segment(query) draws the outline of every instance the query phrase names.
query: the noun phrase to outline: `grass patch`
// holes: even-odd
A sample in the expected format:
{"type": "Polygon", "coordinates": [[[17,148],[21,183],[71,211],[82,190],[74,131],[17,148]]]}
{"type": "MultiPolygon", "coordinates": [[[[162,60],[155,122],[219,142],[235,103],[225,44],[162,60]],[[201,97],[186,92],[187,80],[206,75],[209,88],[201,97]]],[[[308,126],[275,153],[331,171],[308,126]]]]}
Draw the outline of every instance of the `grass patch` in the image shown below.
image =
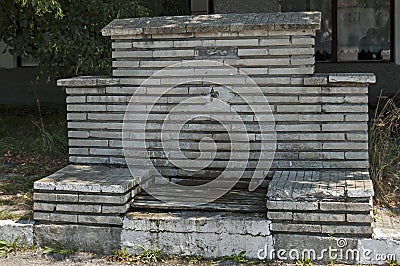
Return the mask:
{"type": "Polygon", "coordinates": [[[4,211],[0,211],[0,220],[17,220],[21,218],[21,216],[17,214],[10,212],[4,211]]]}
{"type": "Polygon", "coordinates": [[[142,253],[134,255],[131,255],[127,250],[125,246],[123,250],[116,250],[113,256],[112,256],[107,259],[109,262],[128,263],[135,263],[152,264],[156,264],[162,262],[166,257],[162,250],[158,249],[148,249],[141,245],[137,244],[135,246],[140,248],[141,250],[142,248],[142,253]]]}
{"type": "Polygon", "coordinates": [[[35,109],[0,109],[0,173],[16,173],[24,176],[31,175],[35,175],[44,176],[63,166],[67,163],[68,153],[68,144],[65,113],[65,110],[57,109],[42,109],[41,113],[35,109]]]}
{"type": "Polygon", "coordinates": [[[244,263],[249,261],[245,258],[245,251],[241,251],[240,253],[231,255],[232,256],[226,256],[222,257],[219,261],[221,262],[226,261],[233,261],[237,263],[244,263]]]}
{"type": "Polygon", "coordinates": [[[68,145],[66,121],[66,115],[65,110],[59,109],[42,109],[40,112],[36,109],[26,109],[0,108],[0,219],[30,219],[32,215],[32,202],[33,186],[34,182],[43,177],[50,174],[63,167],[68,164],[68,145]]]}
{"type": "Polygon", "coordinates": [[[369,151],[370,169],[371,177],[374,183],[375,193],[375,201],[379,204],[390,208],[400,204],[400,103],[399,99],[394,98],[380,97],[376,111],[370,125],[369,136],[369,151]]]}
{"type": "Polygon", "coordinates": [[[76,248],[70,249],[62,246],[61,244],[57,244],[55,247],[51,247],[45,246],[43,249],[43,254],[56,254],[60,255],[69,256],[75,254],[80,251],[76,248]]]}
{"type": "Polygon", "coordinates": [[[13,242],[9,242],[5,240],[0,240],[0,257],[2,257],[6,256],[11,253],[15,253],[15,252],[28,250],[29,248],[25,245],[19,243],[20,241],[20,237],[17,237],[13,242]]]}

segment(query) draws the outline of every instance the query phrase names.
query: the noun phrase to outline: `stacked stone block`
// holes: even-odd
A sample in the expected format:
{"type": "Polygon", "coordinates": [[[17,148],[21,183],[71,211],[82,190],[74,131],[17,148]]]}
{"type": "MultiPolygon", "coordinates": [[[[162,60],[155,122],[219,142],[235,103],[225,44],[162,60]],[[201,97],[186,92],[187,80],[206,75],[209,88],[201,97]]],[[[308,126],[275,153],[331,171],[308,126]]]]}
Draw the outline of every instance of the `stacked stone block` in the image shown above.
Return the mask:
{"type": "Polygon", "coordinates": [[[47,177],[34,183],[34,219],[38,221],[44,221],[57,223],[118,225],[122,225],[122,216],[127,212],[134,197],[141,191],[142,187],[138,187],[138,181],[140,177],[143,181],[142,186],[148,185],[151,181],[149,171],[137,169],[136,180],[132,175],[127,168],[111,168],[104,166],[70,165],[47,177]]]}
{"type": "Polygon", "coordinates": [[[144,212],[131,212],[124,219],[121,237],[122,245],[133,253],[142,251],[136,244],[140,243],[147,248],[152,248],[156,247],[161,248],[168,254],[178,254],[190,256],[206,256],[216,258],[238,254],[245,251],[245,256],[257,259],[258,255],[260,249],[265,249],[266,254],[273,249],[272,244],[272,237],[269,229],[270,221],[266,220],[264,215],[258,214],[234,214],[226,212],[197,212],[193,211],[164,213],[150,212],[142,211],[144,212]]]}
{"type": "MultiPolygon", "coordinates": [[[[286,14],[255,14],[199,16],[195,17],[115,20],[103,30],[103,34],[113,39],[113,79],[79,78],[58,81],[58,85],[67,87],[67,93],[70,146],[70,161],[74,163],[96,163],[125,164],[122,148],[121,134],[123,118],[130,98],[147,78],[166,67],[175,64],[183,64],[190,60],[212,60],[235,67],[255,81],[268,101],[275,119],[278,145],[272,169],[367,169],[367,120],[368,84],[376,81],[374,75],[331,74],[323,76],[310,77],[314,72],[314,35],[319,26],[318,13],[290,13],[286,14]]],[[[223,68],[201,73],[201,68],[172,70],[161,78],[152,80],[146,93],[134,97],[142,97],[145,105],[146,97],[158,93],[161,89],[191,76],[218,79],[224,84],[233,85],[244,93],[249,85],[248,80],[231,78],[223,68]]],[[[151,117],[154,124],[160,125],[155,131],[160,130],[163,120],[174,105],[190,97],[210,95],[210,84],[194,83],[178,86],[160,99],[158,106],[161,111],[151,117]]],[[[220,99],[229,103],[242,118],[247,127],[254,130],[252,142],[253,157],[257,157],[257,145],[260,141],[260,132],[253,129],[257,122],[239,98],[226,93],[226,87],[217,85],[214,89],[222,95],[220,99]]],[[[157,146],[152,154],[153,163],[165,176],[186,176],[170,164],[159,146],[161,137],[148,134],[149,146],[157,146]]],[[[225,131],[212,134],[195,134],[189,129],[183,129],[183,140],[189,143],[208,136],[226,144],[225,131]]],[[[223,162],[213,162],[209,170],[199,174],[203,177],[215,175],[214,171],[226,166],[226,154],[221,153],[219,157],[223,162]]],[[[197,127],[197,131],[212,129],[218,132],[213,124],[206,124],[203,128],[197,127]]],[[[249,158],[249,176],[257,160],[249,158]]],[[[187,111],[187,115],[198,114],[202,111],[194,108],[187,111]]],[[[138,158],[148,157],[147,151],[137,153],[138,158]]],[[[189,147],[186,152],[194,154],[199,150],[189,147]]],[[[257,94],[252,105],[257,106],[257,94]]]]}
{"type": "Polygon", "coordinates": [[[339,171],[320,172],[312,171],[276,171],[274,175],[273,179],[269,185],[267,196],[267,218],[272,220],[271,231],[278,234],[284,233],[289,234],[296,233],[326,236],[332,235],[346,237],[370,237],[372,233],[372,229],[371,225],[373,221],[372,212],[372,197],[374,194],[372,182],[369,177],[369,172],[339,171]]]}
{"type": "MultiPolygon", "coordinates": [[[[122,244],[133,250],[136,244],[142,244],[149,248],[169,247],[171,253],[204,255],[209,257],[230,255],[247,249],[253,258],[261,248],[273,249],[284,243],[294,234],[300,235],[297,240],[309,237],[327,239],[330,234],[352,239],[371,235],[372,184],[367,171],[368,167],[368,84],[376,82],[373,74],[314,74],[314,36],[320,25],[320,14],[316,12],[301,13],[245,14],[123,19],[114,20],[101,32],[112,39],[113,77],[82,77],[59,80],[58,85],[67,88],[67,112],[70,162],[87,166],[72,165],[49,177],[35,183],[34,204],[34,219],[48,223],[60,223],[64,231],[75,225],[84,231],[95,226],[107,225],[122,231],[122,244]],[[159,133],[166,116],[177,104],[194,97],[202,97],[211,101],[214,92],[239,115],[250,135],[250,158],[235,157],[248,162],[243,178],[250,178],[257,164],[262,137],[253,110],[237,95],[228,91],[229,85],[251,98],[249,105],[274,116],[276,136],[276,150],[272,166],[274,173],[267,195],[267,219],[258,215],[183,212],[159,213],[134,212],[123,218],[135,196],[145,186],[154,184],[148,165],[139,164],[141,159],[150,157],[153,165],[166,177],[208,180],[216,177],[229,161],[229,135],[208,117],[185,125],[180,132],[181,147],[187,158],[196,159],[199,154],[199,140],[209,136],[219,147],[215,160],[206,169],[192,174],[177,168],[169,162],[167,154],[163,152],[159,133]],[[171,86],[175,87],[160,98],[149,116],[147,133],[130,132],[133,141],[145,142],[147,150],[134,145],[132,157],[138,159],[136,164],[130,162],[131,170],[137,168],[137,173],[132,177],[126,167],[126,161],[123,146],[123,124],[128,105],[133,95],[138,103],[133,109],[132,120],[142,122],[147,116],[150,97],[171,86]],[[269,107],[249,88],[253,80],[269,102],[269,107]],[[227,71],[224,66],[234,66],[240,78],[227,71]],[[165,71],[162,77],[148,79],[161,70],[165,71]],[[191,60],[197,60],[196,67],[185,67],[191,60]],[[210,67],[207,60],[213,60],[221,65],[210,67]],[[138,94],[142,83],[146,82],[145,90],[138,94]],[[171,246],[171,240],[184,244],[171,246]],[[138,185],[137,178],[148,181],[138,185]],[[194,76],[197,81],[185,82],[194,76]],[[215,82],[207,82],[211,77],[215,82]],[[99,166],[106,164],[114,167],[99,166]]],[[[197,115],[205,111],[190,105],[183,115],[197,115]]],[[[228,115],[224,121],[233,128],[237,122],[228,115]]]]}

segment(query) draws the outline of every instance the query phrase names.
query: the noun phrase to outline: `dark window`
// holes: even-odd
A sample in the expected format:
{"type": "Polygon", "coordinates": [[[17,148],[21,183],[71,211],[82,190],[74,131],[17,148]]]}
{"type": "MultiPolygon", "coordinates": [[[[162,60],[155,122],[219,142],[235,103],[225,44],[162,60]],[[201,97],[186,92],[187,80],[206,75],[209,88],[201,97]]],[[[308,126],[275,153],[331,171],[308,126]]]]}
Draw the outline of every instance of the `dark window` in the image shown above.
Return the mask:
{"type": "Polygon", "coordinates": [[[332,15],[332,0],[284,0],[281,3],[281,11],[284,12],[307,11],[321,11],[322,15],[321,30],[317,32],[316,41],[316,60],[321,61],[332,61],[332,42],[333,38],[332,15]]]}
{"type": "Polygon", "coordinates": [[[375,60],[380,60],[387,61],[391,59],[391,42],[390,38],[391,12],[390,0],[339,0],[337,4],[337,16],[338,20],[337,27],[337,61],[375,60]]]}
{"type": "MultiPolygon", "coordinates": [[[[269,7],[273,7],[278,11],[286,12],[307,11],[321,11],[322,15],[321,30],[317,32],[316,41],[316,61],[327,61],[340,62],[374,60],[375,61],[389,61],[393,58],[392,47],[392,34],[391,30],[393,21],[393,13],[394,0],[268,0],[264,5],[269,7]]],[[[234,4],[237,0],[232,2],[229,10],[224,10],[228,13],[235,12],[240,13],[241,9],[239,4],[234,4]]],[[[258,6],[250,11],[253,12],[262,12],[258,6]]],[[[217,0],[209,5],[214,7],[217,0]]],[[[221,11],[217,9],[216,12],[221,11]]]]}

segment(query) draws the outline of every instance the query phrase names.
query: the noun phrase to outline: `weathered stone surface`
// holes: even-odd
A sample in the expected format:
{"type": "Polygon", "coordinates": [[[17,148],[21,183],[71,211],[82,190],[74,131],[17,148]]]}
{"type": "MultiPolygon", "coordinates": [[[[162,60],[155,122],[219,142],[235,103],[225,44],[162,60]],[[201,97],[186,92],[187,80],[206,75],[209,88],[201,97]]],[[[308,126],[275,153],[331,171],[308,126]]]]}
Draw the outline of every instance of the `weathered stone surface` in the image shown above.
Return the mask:
{"type": "Polygon", "coordinates": [[[270,221],[266,220],[264,214],[243,214],[237,213],[237,214],[218,212],[203,212],[188,211],[184,212],[173,212],[169,213],[163,212],[158,213],[152,212],[129,212],[124,219],[123,228],[131,230],[150,231],[185,232],[214,233],[246,234],[256,236],[265,236],[270,235],[269,229],[270,221]]]}
{"type": "Polygon", "coordinates": [[[115,227],[105,227],[81,225],[71,225],[63,224],[65,225],[51,224],[36,224],[34,228],[35,243],[42,247],[46,246],[55,247],[57,244],[67,248],[77,248],[81,251],[86,251],[101,254],[111,254],[120,247],[121,235],[121,228],[115,227]]]}
{"type": "Polygon", "coordinates": [[[351,83],[376,83],[376,77],[374,74],[370,73],[361,74],[359,73],[333,73],[329,74],[329,82],[334,83],[346,82],[351,83]]]}
{"type": "Polygon", "coordinates": [[[331,255],[334,259],[334,263],[357,263],[357,258],[351,258],[352,251],[357,251],[358,247],[358,242],[356,239],[348,238],[340,238],[333,236],[319,236],[303,235],[296,233],[291,233],[289,234],[275,234],[273,237],[274,241],[275,259],[294,261],[304,258],[311,258],[312,261],[324,262],[325,263],[329,261],[331,255]],[[347,253],[351,254],[348,256],[345,254],[347,253]],[[330,248],[332,252],[328,252],[330,248]]]}
{"type": "MultiPolygon", "coordinates": [[[[127,168],[113,168],[102,166],[76,165],[70,165],[53,174],[34,183],[34,190],[45,190],[66,191],[90,193],[125,193],[137,184],[127,168]]],[[[143,174],[146,178],[146,172],[138,169],[137,178],[143,174]]]]}
{"type": "MultiPolygon", "coordinates": [[[[270,200],[300,200],[321,199],[325,200],[329,199],[339,201],[343,201],[346,197],[355,198],[369,198],[374,195],[372,183],[368,172],[349,171],[276,171],[270,184],[267,195],[270,200]]],[[[324,158],[328,158],[333,159],[340,155],[344,157],[344,154],[330,153],[323,153],[324,158]]],[[[321,208],[328,208],[330,203],[323,203],[321,208]]],[[[305,153],[300,153],[300,156],[305,156],[305,153]]],[[[309,155],[318,154],[315,152],[309,155]]],[[[315,159],[316,157],[311,157],[315,159]]]]}
{"type": "Polygon", "coordinates": [[[400,257],[400,241],[388,240],[362,239],[358,241],[358,246],[359,254],[361,254],[360,259],[360,264],[373,265],[384,265],[390,262],[398,261],[400,257]]]}
{"type": "Polygon", "coordinates": [[[85,93],[86,93],[90,91],[83,87],[96,87],[101,86],[114,85],[118,84],[118,79],[113,78],[109,77],[89,76],[81,76],[83,77],[79,77],[67,79],[61,79],[57,81],[57,85],[60,86],[68,87],[81,88],[80,90],[85,93]]]}
{"type": "Polygon", "coordinates": [[[148,248],[156,248],[163,249],[167,254],[201,256],[206,257],[214,257],[229,256],[233,254],[237,254],[242,251],[246,251],[246,256],[252,258],[257,258],[258,251],[265,248],[272,249],[272,238],[269,232],[269,223],[263,215],[239,214],[232,213],[194,212],[149,213],[145,212],[131,212],[124,220],[122,235],[122,246],[127,247],[130,252],[143,252],[135,245],[139,243],[148,248]]]}
{"type": "Polygon", "coordinates": [[[17,221],[7,220],[1,220],[0,223],[0,240],[4,240],[8,242],[13,242],[18,239],[18,244],[25,245],[30,247],[34,244],[33,231],[34,222],[17,221]]]}
{"type": "Polygon", "coordinates": [[[239,31],[247,31],[258,30],[262,28],[268,30],[283,30],[320,29],[320,12],[301,12],[299,13],[290,13],[290,17],[284,13],[246,14],[223,14],[192,16],[168,17],[143,18],[127,19],[117,19],[112,22],[102,30],[103,36],[117,36],[126,35],[130,36],[146,34],[162,34],[166,35],[170,34],[205,33],[239,31]]]}

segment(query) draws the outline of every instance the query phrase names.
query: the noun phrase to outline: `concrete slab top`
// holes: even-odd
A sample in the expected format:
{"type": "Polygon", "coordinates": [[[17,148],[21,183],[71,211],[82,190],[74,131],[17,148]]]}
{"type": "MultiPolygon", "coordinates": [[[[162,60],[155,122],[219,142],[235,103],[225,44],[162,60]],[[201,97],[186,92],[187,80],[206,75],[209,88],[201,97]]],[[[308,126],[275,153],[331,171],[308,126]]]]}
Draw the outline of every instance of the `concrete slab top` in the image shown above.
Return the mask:
{"type": "MultiPolygon", "coordinates": [[[[98,193],[125,193],[138,183],[131,174],[128,168],[119,168],[96,165],[69,165],[64,168],[47,177],[37,181],[34,184],[34,190],[52,190],[77,192],[98,193]]],[[[149,171],[141,169],[137,169],[136,178],[149,176],[149,171]]]]}
{"type": "Polygon", "coordinates": [[[278,171],[274,173],[273,179],[270,184],[267,195],[270,200],[303,200],[319,198],[340,200],[347,197],[352,198],[368,198],[374,195],[373,185],[368,172],[350,171],[278,171]]]}
{"type": "Polygon", "coordinates": [[[372,73],[319,73],[310,77],[306,77],[304,80],[306,86],[312,86],[325,85],[337,83],[349,83],[368,84],[372,84],[376,83],[376,75],[372,73]]]}
{"type": "Polygon", "coordinates": [[[294,30],[307,29],[316,30],[320,29],[321,12],[289,12],[287,13],[258,13],[236,14],[218,14],[208,15],[186,16],[174,16],[134,18],[128,19],[117,19],[113,21],[102,30],[103,36],[154,34],[182,34],[197,32],[236,32],[246,30],[294,30]]]}

